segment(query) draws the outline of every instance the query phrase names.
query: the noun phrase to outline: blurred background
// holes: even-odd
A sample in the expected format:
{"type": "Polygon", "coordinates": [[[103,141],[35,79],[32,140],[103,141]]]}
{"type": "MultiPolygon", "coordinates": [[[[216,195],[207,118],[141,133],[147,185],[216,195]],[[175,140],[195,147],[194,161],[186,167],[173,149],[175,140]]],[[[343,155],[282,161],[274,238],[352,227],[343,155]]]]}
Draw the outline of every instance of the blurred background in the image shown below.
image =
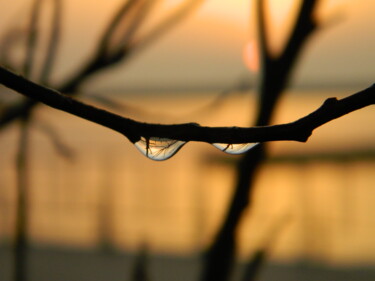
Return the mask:
{"type": "MultiPolygon", "coordinates": [[[[34,113],[29,135],[28,238],[31,247],[28,251],[28,280],[128,280],[138,252],[147,248],[149,272],[152,280],[197,280],[200,268],[200,254],[208,246],[221,222],[234,187],[236,156],[225,154],[207,144],[189,143],[169,160],[160,163],[147,159],[124,137],[105,128],[41,105],[34,113]],[[56,143],[44,129],[50,125],[56,133],[58,141],[70,156],[64,157],[56,149],[56,143]]],[[[375,276],[375,228],[374,211],[375,127],[371,125],[373,108],[365,108],[318,128],[307,143],[277,142],[270,144],[270,156],[259,172],[252,206],[241,222],[239,234],[239,272],[243,260],[260,248],[266,247],[271,254],[258,280],[373,280],[375,276]]],[[[93,75],[80,86],[80,99],[137,120],[158,123],[196,122],[208,126],[248,126],[252,122],[256,109],[256,89],[259,72],[252,2],[248,0],[204,1],[166,33],[122,62],[93,75]]],[[[332,96],[342,98],[373,84],[375,56],[375,36],[374,0],[321,0],[315,16],[320,26],[308,42],[296,67],[290,87],[278,106],[273,123],[290,122],[306,115],[320,106],[325,99],[332,96]]],[[[123,1],[62,0],[59,47],[50,81],[50,85],[60,85],[91,57],[103,32],[123,1]]],[[[20,133],[17,122],[0,130],[0,280],[12,280],[12,244],[16,222],[17,172],[15,165],[20,133]]],[[[277,55],[293,22],[293,16],[299,1],[268,0],[267,29],[272,51],[277,55]]],[[[4,44],[9,33],[20,33],[26,27],[33,1],[25,0],[10,1],[0,0],[0,39],[4,44]]],[[[140,33],[140,38],[182,1],[164,0],[140,33]]],[[[0,110],[21,98],[2,86],[0,94],[0,110]]],[[[15,65],[22,63],[24,48],[15,44],[11,51],[1,50],[15,65]]],[[[51,1],[44,1],[41,34],[49,28],[51,1]]]]}

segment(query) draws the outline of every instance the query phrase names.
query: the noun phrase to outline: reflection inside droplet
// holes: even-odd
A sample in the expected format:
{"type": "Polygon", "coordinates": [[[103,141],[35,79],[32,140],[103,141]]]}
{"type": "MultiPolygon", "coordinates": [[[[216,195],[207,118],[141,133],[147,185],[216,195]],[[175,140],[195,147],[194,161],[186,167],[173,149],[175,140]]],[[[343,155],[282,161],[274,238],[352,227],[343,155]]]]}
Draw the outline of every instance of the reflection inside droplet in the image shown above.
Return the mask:
{"type": "Polygon", "coordinates": [[[220,150],[229,154],[241,154],[246,152],[254,147],[260,143],[249,143],[235,144],[217,143],[213,143],[212,145],[220,150]]]}
{"type": "Polygon", "coordinates": [[[147,138],[141,137],[141,139],[135,143],[135,145],[139,151],[147,157],[153,160],[159,161],[166,160],[175,155],[178,151],[186,142],[182,141],[174,140],[166,138],[161,138],[155,137],[147,138]]]}

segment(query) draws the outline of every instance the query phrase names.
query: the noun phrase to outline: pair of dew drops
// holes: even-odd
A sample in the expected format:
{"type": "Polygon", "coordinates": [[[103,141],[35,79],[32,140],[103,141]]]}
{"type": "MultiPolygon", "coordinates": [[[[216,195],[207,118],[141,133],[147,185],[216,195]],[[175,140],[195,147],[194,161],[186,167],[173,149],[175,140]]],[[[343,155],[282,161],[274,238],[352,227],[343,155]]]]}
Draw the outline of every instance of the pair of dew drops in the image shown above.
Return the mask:
{"type": "MultiPolygon", "coordinates": [[[[144,155],[150,159],[158,161],[166,160],[170,158],[178,152],[180,148],[186,144],[186,142],[182,141],[165,138],[159,138],[155,137],[147,138],[141,137],[141,139],[135,143],[136,148],[144,155]]],[[[229,154],[239,154],[244,153],[257,145],[258,143],[227,144],[223,143],[213,143],[212,145],[220,150],[229,154]]]]}

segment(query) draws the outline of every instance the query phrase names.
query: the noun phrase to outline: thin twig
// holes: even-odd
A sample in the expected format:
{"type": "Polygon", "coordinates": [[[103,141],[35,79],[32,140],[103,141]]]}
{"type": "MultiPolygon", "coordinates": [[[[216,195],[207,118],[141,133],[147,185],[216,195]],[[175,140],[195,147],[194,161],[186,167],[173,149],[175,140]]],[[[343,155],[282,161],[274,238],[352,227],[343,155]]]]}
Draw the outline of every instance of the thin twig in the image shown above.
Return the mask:
{"type": "Polygon", "coordinates": [[[49,106],[69,113],[104,126],[116,131],[124,135],[133,143],[137,141],[142,137],[147,138],[153,137],[174,139],[174,140],[203,142],[212,143],[243,143],[287,140],[303,142],[307,141],[313,130],[324,124],[349,113],[375,103],[375,86],[373,85],[366,89],[343,99],[329,98],[317,110],[306,116],[293,122],[279,125],[251,127],[247,128],[243,127],[207,127],[192,123],[165,125],[139,122],[84,103],[62,94],[49,88],[39,85],[20,76],[4,68],[0,68],[0,83],[9,88],[19,93],[43,103],[49,106]]]}
{"type": "MultiPolygon", "coordinates": [[[[167,31],[174,26],[187,15],[204,0],[191,0],[184,4],[183,4],[146,35],[140,38],[138,38],[127,48],[113,54],[110,54],[110,58],[104,57],[108,40],[107,35],[104,35],[99,45],[98,50],[81,69],[61,85],[56,89],[68,95],[77,95],[77,91],[81,84],[94,74],[106,69],[120,62],[124,62],[136,53],[148,46],[167,31]]],[[[21,117],[24,113],[29,111],[37,105],[38,101],[28,100],[11,106],[5,110],[0,117],[0,130],[4,128],[13,121],[21,117]]],[[[121,11],[114,16],[119,18],[113,20],[106,32],[113,33],[116,28],[115,24],[119,24],[123,16],[127,14],[127,12],[121,12],[121,11]]],[[[137,0],[131,0],[125,4],[122,9],[129,9],[133,4],[129,3],[137,2],[137,0]],[[128,7],[124,7],[128,5],[131,5],[128,7]]]]}
{"type": "Polygon", "coordinates": [[[50,32],[48,45],[44,63],[43,64],[39,80],[42,85],[48,85],[50,76],[51,76],[54,64],[57,58],[57,54],[58,48],[60,41],[61,26],[62,14],[62,0],[53,0],[53,12],[50,32]]]}
{"type": "Polygon", "coordinates": [[[174,26],[181,21],[203,3],[204,0],[189,0],[182,2],[178,8],[172,12],[172,14],[167,17],[162,21],[158,24],[150,31],[144,36],[135,41],[132,45],[133,52],[138,52],[148,46],[163,35],[167,31],[173,26],[174,26]]]}
{"type": "Polygon", "coordinates": [[[27,253],[28,221],[28,184],[29,186],[28,177],[28,163],[29,117],[26,115],[22,120],[20,131],[21,133],[19,140],[18,152],[16,156],[17,186],[16,224],[15,227],[14,264],[13,263],[14,271],[14,281],[25,281],[27,277],[27,253]]]}
{"type": "MultiPolygon", "coordinates": [[[[266,31],[265,13],[264,7],[265,1],[257,0],[255,2],[257,14],[257,32],[260,56],[261,60],[261,72],[260,81],[258,89],[259,97],[255,126],[266,126],[270,124],[277,104],[289,81],[292,69],[302,49],[304,43],[313,30],[314,25],[310,23],[312,19],[311,15],[313,12],[318,0],[304,0],[301,4],[298,16],[293,30],[284,50],[279,55],[270,53],[268,43],[266,31]]],[[[204,270],[202,276],[202,281],[225,281],[229,280],[233,267],[237,249],[236,232],[244,212],[251,204],[255,178],[262,162],[265,158],[266,154],[265,145],[259,145],[252,149],[247,151],[243,157],[238,161],[236,181],[233,194],[222,223],[218,230],[213,243],[209,247],[206,253],[204,270]]],[[[304,132],[304,129],[294,127],[298,133],[304,132]]],[[[285,131],[280,134],[285,136],[291,134],[285,131]]],[[[309,132],[302,137],[307,139],[310,133],[309,132]]],[[[295,121],[292,127],[299,123],[295,121]]]]}
{"type": "Polygon", "coordinates": [[[116,29],[123,19],[138,1],[136,0],[130,0],[124,2],[110,22],[109,25],[102,36],[102,37],[99,41],[97,54],[96,56],[98,57],[103,56],[107,56],[109,51],[108,48],[111,44],[110,43],[111,39],[114,35],[116,29]]]}
{"type": "Polygon", "coordinates": [[[64,141],[63,137],[59,134],[59,132],[54,126],[50,124],[45,120],[35,120],[35,117],[32,126],[39,130],[47,136],[51,142],[54,148],[57,153],[58,154],[64,158],[71,161],[74,159],[74,149],[66,144],[64,141]]]}
{"type": "Polygon", "coordinates": [[[35,56],[36,44],[39,36],[37,27],[39,18],[39,12],[41,4],[41,0],[34,0],[33,6],[32,7],[30,20],[28,28],[27,36],[26,55],[23,67],[23,73],[26,77],[30,77],[32,73],[32,67],[34,64],[35,56]]]}
{"type": "Polygon", "coordinates": [[[260,57],[261,67],[262,71],[269,63],[270,58],[271,60],[271,55],[269,49],[268,36],[267,38],[265,15],[265,8],[264,10],[265,1],[261,0],[256,0],[255,6],[256,14],[257,37],[258,48],[260,57]]]}

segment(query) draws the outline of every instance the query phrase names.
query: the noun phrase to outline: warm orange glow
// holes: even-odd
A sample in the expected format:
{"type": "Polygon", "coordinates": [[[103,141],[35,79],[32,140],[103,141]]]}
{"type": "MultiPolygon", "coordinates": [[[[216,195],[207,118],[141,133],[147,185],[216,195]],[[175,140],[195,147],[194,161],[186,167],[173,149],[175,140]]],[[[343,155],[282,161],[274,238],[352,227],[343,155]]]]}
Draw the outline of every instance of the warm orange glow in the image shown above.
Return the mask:
{"type": "Polygon", "coordinates": [[[165,0],[164,3],[166,5],[172,6],[177,5],[179,5],[185,2],[185,0],[165,0]]]}
{"type": "Polygon", "coordinates": [[[248,68],[250,70],[254,72],[256,72],[258,71],[260,66],[259,59],[259,54],[258,47],[255,41],[253,40],[251,41],[250,41],[245,45],[243,53],[243,59],[245,64],[248,68]]]}
{"type": "Polygon", "coordinates": [[[265,5],[266,17],[266,28],[267,36],[269,43],[271,51],[275,53],[279,52],[284,44],[291,29],[294,23],[295,17],[301,1],[291,0],[268,0],[265,5]]]}
{"type": "Polygon", "coordinates": [[[292,0],[267,0],[266,3],[265,7],[268,15],[269,15],[269,19],[273,24],[277,26],[281,24],[285,21],[285,19],[289,17],[290,13],[295,10],[300,1],[292,0]]]}

